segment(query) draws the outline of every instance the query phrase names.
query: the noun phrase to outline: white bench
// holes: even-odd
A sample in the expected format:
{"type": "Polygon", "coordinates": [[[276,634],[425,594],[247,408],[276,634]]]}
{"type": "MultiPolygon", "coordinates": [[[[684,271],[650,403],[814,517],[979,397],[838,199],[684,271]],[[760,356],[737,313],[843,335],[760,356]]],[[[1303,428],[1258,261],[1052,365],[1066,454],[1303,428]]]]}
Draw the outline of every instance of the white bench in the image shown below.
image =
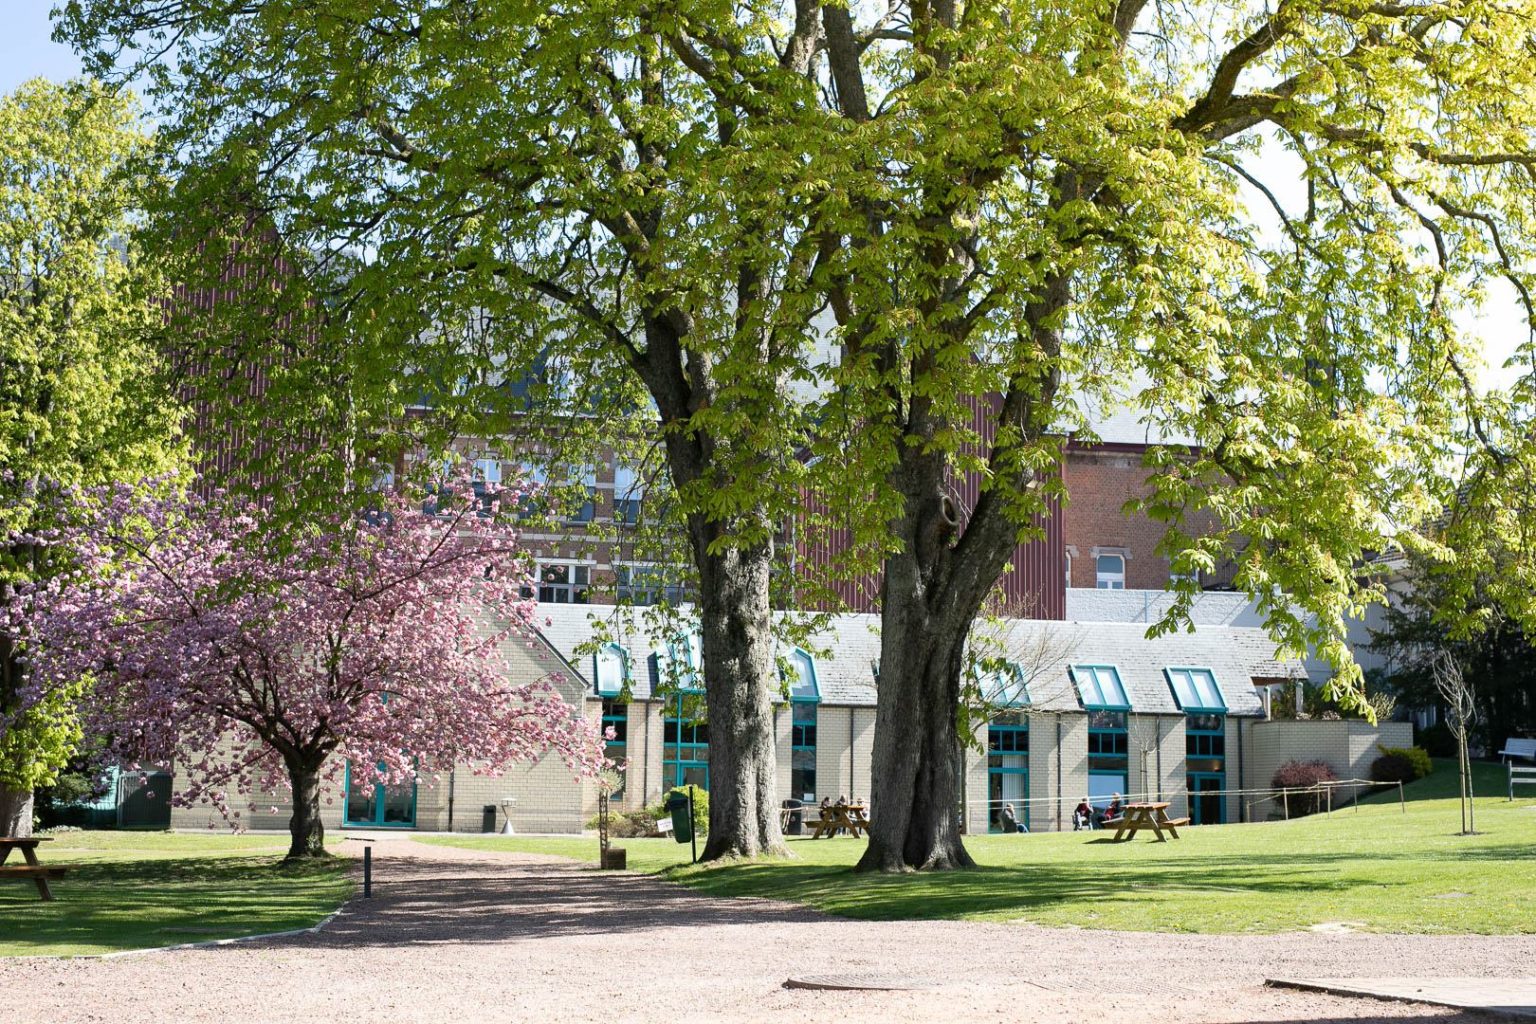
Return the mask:
{"type": "Polygon", "coordinates": [[[1519,766],[1507,764],[1509,800],[1514,801],[1514,787],[1519,784],[1536,785],[1536,766],[1519,766]]]}
{"type": "Polygon", "coordinates": [[[1536,762],[1536,738],[1508,738],[1504,749],[1499,752],[1500,756],[1507,763],[1509,758],[1513,757],[1536,762]]]}

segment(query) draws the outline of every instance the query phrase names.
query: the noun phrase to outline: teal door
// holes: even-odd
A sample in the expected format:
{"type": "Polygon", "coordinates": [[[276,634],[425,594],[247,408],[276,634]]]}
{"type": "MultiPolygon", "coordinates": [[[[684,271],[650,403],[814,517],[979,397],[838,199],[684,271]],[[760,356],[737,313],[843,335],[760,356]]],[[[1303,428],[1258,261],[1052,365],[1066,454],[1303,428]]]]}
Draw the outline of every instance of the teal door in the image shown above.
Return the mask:
{"type": "Polygon", "coordinates": [[[1220,792],[1224,787],[1224,773],[1190,773],[1187,777],[1187,786],[1189,793],[1190,816],[1192,825],[1225,823],[1225,801],[1220,792]]]}
{"type": "Polygon", "coordinates": [[[349,764],[346,773],[346,795],[343,824],[353,826],[410,828],[416,825],[416,787],[414,783],[404,786],[376,784],[361,780],[355,786],[349,764]]]}

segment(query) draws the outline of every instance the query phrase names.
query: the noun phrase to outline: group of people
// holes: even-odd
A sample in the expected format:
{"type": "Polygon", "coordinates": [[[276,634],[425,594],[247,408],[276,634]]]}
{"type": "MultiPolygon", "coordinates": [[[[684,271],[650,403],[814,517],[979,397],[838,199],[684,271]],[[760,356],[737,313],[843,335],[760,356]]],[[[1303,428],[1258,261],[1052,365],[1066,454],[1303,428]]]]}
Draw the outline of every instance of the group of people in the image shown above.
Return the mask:
{"type": "Polygon", "coordinates": [[[1095,809],[1086,795],[1073,811],[1073,831],[1090,830],[1101,826],[1105,821],[1120,818],[1124,809],[1121,793],[1113,793],[1111,802],[1102,810],[1095,809]]]}
{"type": "MultiPolygon", "coordinates": [[[[1102,809],[1095,809],[1086,795],[1073,811],[1073,831],[1090,830],[1102,826],[1105,821],[1119,818],[1125,810],[1121,794],[1115,793],[1107,806],[1102,809]]],[[[1029,829],[1018,819],[1012,803],[1005,803],[999,814],[999,828],[1004,833],[1027,833],[1029,829]]]]}

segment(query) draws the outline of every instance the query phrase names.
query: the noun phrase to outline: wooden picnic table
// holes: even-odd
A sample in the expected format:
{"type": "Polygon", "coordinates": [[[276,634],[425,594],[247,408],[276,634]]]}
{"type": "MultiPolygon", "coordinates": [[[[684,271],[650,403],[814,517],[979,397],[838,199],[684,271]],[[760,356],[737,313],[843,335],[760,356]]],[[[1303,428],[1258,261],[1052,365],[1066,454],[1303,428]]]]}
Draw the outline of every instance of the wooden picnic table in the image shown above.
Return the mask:
{"type": "Polygon", "coordinates": [[[1170,819],[1166,813],[1170,803],[1164,802],[1126,803],[1123,815],[1118,818],[1107,819],[1102,824],[1103,829],[1116,829],[1113,841],[1117,842],[1131,837],[1139,830],[1152,830],[1160,843],[1165,841],[1164,830],[1179,839],[1176,827],[1190,823],[1188,818],[1170,819]]]}
{"type": "Polygon", "coordinates": [[[857,838],[862,833],[868,835],[870,822],[866,814],[866,807],[861,804],[846,805],[838,804],[821,808],[821,818],[818,822],[812,838],[832,837],[840,830],[845,830],[857,838]]]}
{"type": "Polygon", "coordinates": [[[10,877],[31,878],[35,883],[41,900],[48,901],[53,899],[48,879],[61,877],[67,872],[65,868],[43,867],[39,862],[36,849],[40,843],[50,841],[50,837],[0,837],[0,877],[10,877]],[[27,862],[23,865],[5,865],[6,861],[13,849],[19,849],[27,862]]]}

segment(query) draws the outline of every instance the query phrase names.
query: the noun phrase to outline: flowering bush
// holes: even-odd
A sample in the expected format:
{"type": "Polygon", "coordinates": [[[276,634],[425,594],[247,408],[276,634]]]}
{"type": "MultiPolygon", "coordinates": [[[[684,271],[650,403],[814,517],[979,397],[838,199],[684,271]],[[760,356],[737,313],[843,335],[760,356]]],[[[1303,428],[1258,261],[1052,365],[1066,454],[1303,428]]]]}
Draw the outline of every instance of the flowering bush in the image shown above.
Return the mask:
{"type": "Polygon", "coordinates": [[[1273,776],[1271,784],[1275,789],[1292,790],[1310,790],[1303,793],[1292,793],[1283,799],[1291,816],[1315,813],[1327,806],[1328,798],[1326,793],[1312,787],[1337,780],[1337,775],[1327,763],[1321,760],[1306,761],[1291,760],[1282,765],[1273,776]]]}

